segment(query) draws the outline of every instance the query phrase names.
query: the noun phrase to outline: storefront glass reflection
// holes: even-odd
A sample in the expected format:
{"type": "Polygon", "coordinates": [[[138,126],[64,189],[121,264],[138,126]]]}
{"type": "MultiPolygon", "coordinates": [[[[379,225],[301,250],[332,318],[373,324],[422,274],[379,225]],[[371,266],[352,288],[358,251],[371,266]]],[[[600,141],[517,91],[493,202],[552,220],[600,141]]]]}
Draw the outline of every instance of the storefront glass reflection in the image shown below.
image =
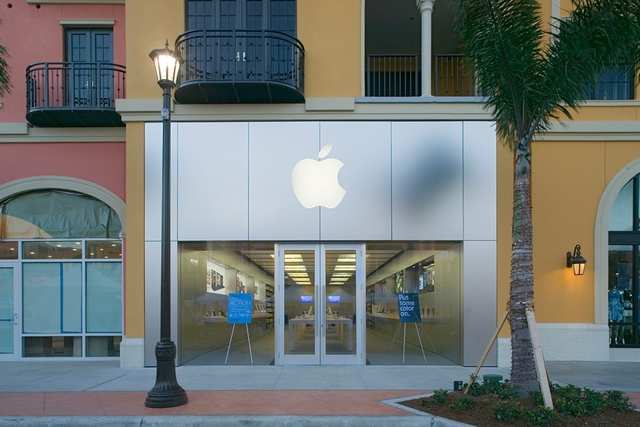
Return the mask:
{"type": "Polygon", "coordinates": [[[460,267],[460,244],[398,243],[377,243],[367,245],[367,331],[366,335],[367,363],[398,365],[403,364],[403,346],[405,364],[451,365],[460,363],[461,356],[460,267]],[[398,294],[417,294],[419,318],[418,322],[400,323],[398,294]],[[420,340],[426,352],[423,356],[420,340]]]}
{"type": "Polygon", "coordinates": [[[273,243],[180,243],[180,270],[179,274],[181,347],[181,364],[208,365],[224,365],[228,350],[229,355],[227,363],[231,365],[250,364],[249,339],[254,363],[260,365],[272,364],[274,360],[274,308],[273,303],[274,281],[274,264],[273,243]],[[253,308],[252,321],[248,324],[249,338],[244,325],[237,325],[233,338],[230,343],[232,325],[228,322],[227,301],[231,293],[253,293],[253,308]]]}

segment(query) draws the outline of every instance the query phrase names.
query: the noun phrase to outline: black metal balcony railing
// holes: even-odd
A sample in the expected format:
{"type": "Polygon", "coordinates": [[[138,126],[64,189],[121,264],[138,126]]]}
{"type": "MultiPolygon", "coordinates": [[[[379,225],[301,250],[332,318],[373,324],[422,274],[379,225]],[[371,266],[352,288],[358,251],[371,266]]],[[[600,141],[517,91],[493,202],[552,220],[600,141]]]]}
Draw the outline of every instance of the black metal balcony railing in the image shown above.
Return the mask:
{"type": "MultiPolygon", "coordinates": [[[[365,95],[375,97],[411,97],[420,96],[422,92],[420,55],[368,55],[365,69],[365,95]]],[[[433,55],[432,60],[432,96],[475,96],[476,92],[473,71],[463,55],[457,54],[433,55]]]]}
{"type": "Polygon", "coordinates": [[[184,61],[180,70],[180,77],[175,97],[178,102],[185,103],[251,103],[284,102],[304,102],[304,48],[301,42],[289,35],[281,32],[264,30],[193,30],[180,35],[176,42],[176,49],[184,61]]]}
{"type": "Polygon", "coordinates": [[[26,71],[27,120],[35,126],[123,126],[121,119],[115,109],[115,99],[125,97],[125,83],[126,69],[122,65],[107,63],[85,62],[44,62],[30,65],[26,71]]]}

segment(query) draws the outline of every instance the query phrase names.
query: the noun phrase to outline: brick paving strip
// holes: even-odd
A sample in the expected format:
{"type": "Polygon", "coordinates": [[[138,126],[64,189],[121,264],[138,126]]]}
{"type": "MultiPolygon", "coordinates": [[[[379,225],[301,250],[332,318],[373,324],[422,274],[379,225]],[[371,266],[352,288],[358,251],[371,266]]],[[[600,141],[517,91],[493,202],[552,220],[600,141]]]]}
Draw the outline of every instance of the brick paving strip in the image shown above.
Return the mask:
{"type": "Polygon", "coordinates": [[[151,409],[144,407],[145,392],[42,392],[0,393],[0,417],[20,416],[24,417],[79,416],[151,416],[174,415],[287,415],[322,416],[407,416],[412,413],[385,404],[381,401],[417,395],[416,390],[383,391],[379,390],[235,390],[231,391],[189,391],[189,403],[183,407],[163,409],[151,409]]]}

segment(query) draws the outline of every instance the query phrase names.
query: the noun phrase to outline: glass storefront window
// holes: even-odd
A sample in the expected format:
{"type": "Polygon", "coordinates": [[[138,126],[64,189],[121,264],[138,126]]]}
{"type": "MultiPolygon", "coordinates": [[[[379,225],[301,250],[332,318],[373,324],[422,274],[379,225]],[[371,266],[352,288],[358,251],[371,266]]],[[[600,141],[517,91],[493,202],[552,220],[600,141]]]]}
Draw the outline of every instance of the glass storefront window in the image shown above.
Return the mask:
{"type": "Polygon", "coordinates": [[[120,336],[88,336],[86,339],[86,357],[118,357],[120,354],[120,345],[122,337],[120,336]]]}
{"type": "MultiPolygon", "coordinates": [[[[227,300],[230,293],[253,293],[253,319],[249,326],[249,331],[254,365],[266,365],[274,363],[274,262],[273,243],[198,243],[179,243],[179,284],[180,354],[182,363],[188,365],[224,365],[232,328],[227,319],[227,300]]],[[[226,362],[231,365],[250,364],[250,354],[244,325],[237,325],[226,362]]]]}
{"type": "Polygon", "coordinates": [[[356,354],[356,293],[356,252],[352,250],[334,250],[330,249],[326,251],[325,266],[326,299],[324,304],[326,320],[326,354],[356,354]]]}
{"type": "Polygon", "coordinates": [[[122,259],[122,243],[118,240],[101,240],[99,241],[87,241],[86,246],[86,258],[93,259],[122,259]]]}
{"type": "Polygon", "coordinates": [[[640,346],[640,224],[638,217],[640,213],[640,176],[636,175],[621,190],[610,212],[609,237],[609,272],[608,295],[608,315],[611,347],[636,347],[640,346]]]}
{"type": "Polygon", "coordinates": [[[86,262],[86,331],[89,333],[120,333],[122,322],[122,264],[115,262],[86,262]]]}
{"type": "Polygon", "coordinates": [[[398,365],[403,363],[403,338],[406,325],[405,364],[453,365],[461,363],[461,307],[460,248],[458,244],[400,243],[383,243],[367,244],[367,296],[366,301],[367,307],[366,338],[368,363],[398,365]],[[420,320],[414,325],[400,323],[398,297],[400,293],[418,294],[420,320]],[[426,361],[422,354],[421,341],[425,351],[426,361]]]}
{"type": "Polygon", "coordinates": [[[23,244],[23,259],[40,259],[44,260],[49,259],[82,259],[82,243],[79,241],[25,241],[23,244]]]}
{"type": "Polygon", "coordinates": [[[82,357],[82,337],[78,336],[32,336],[23,338],[23,357],[82,357]]]}
{"type": "Polygon", "coordinates": [[[29,307],[23,311],[23,332],[30,334],[74,333],[81,332],[81,303],[82,299],[81,288],[81,263],[24,263],[23,268],[23,307],[29,307]]]}
{"type": "Polygon", "coordinates": [[[14,260],[18,258],[18,242],[12,241],[0,241],[0,260],[14,260]]]}

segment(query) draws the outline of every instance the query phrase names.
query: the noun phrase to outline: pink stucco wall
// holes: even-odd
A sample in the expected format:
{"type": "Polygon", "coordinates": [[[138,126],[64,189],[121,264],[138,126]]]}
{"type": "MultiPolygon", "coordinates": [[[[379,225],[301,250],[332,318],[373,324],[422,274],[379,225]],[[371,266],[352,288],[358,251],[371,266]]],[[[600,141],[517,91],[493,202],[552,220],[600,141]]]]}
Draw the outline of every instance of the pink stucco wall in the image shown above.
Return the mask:
{"type": "Polygon", "coordinates": [[[115,142],[111,143],[83,143],[45,143],[3,144],[0,157],[0,185],[14,180],[37,176],[61,176],[78,178],[93,182],[104,187],[125,200],[125,147],[124,143],[115,142]]]}
{"type": "Polygon", "coordinates": [[[29,4],[24,0],[0,0],[0,44],[7,48],[12,89],[10,94],[0,101],[0,122],[25,122],[25,70],[28,65],[38,62],[59,62],[64,60],[64,30],[60,20],[115,20],[113,28],[114,40],[114,62],[125,66],[125,5],[57,4],[45,4],[39,5],[29,4]]]}

